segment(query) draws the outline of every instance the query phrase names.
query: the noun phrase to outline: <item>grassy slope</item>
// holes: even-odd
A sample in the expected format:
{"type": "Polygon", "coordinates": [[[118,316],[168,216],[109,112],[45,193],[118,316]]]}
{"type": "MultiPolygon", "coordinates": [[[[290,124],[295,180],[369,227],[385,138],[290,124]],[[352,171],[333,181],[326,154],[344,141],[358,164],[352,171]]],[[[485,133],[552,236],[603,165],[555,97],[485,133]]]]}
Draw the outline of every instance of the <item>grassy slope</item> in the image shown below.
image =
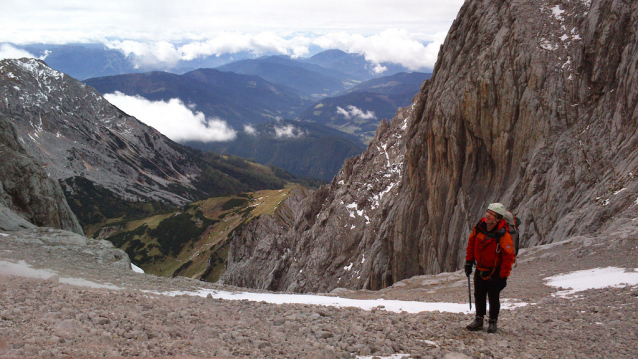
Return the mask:
{"type": "Polygon", "coordinates": [[[117,246],[127,251],[133,263],[142,268],[148,273],[164,276],[173,276],[177,275],[209,281],[216,281],[223,272],[225,267],[230,236],[232,232],[260,215],[273,213],[281,201],[288,197],[291,190],[297,185],[289,185],[280,190],[264,190],[229,196],[216,197],[192,203],[179,211],[126,222],[118,222],[102,227],[101,237],[112,241],[117,246]],[[164,221],[167,231],[160,230],[164,221]],[[167,248],[180,248],[173,253],[167,248]],[[171,232],[177,232],[176,237],[170,237],[171,232]],[[182,234],[186,235],[178,238],[182,234]]]}

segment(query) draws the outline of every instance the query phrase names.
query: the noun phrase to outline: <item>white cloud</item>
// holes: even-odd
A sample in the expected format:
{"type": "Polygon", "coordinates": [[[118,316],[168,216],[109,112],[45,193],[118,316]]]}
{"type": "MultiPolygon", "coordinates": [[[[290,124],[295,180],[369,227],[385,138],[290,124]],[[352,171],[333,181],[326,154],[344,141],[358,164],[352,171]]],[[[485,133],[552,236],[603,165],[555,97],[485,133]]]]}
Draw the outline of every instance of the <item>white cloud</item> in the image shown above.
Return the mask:
{"type": "Polygon", "coordinates": [[[17,48],[9,44],[2,44],[0,47],[0,59],[10,59],[25,58],[23,57],[30,58],[37,58],[27,51],[17,48]]]}
{"type": "Polygon", "coordinates": [[[327,0],[319,3],[288,0],[259,1],[255,0],[185,0],[181,2],[113,0],[108,2],[81,2],[77,0],[43,1],[34,7],[30,2],[9,1],[0,13],[0,41],[14,44],[45,43],[55,44],[74,43],[103,43],[133,57],[139,67],[170,67],[180,60],[190,60],[207,56],[248,51],[255,54],[276,53],[297,57],[310,55],[318,45],[323,49],[337,48],[348,52],[361,54],[374,63],[392,62],[417,70],[433,68],[440,45],[464,0],[453,0],[442,2],[435,0],[398,0],[391,2],[376,0],[353,0],[349,1],[327,0]]]}
{"type": "Polygon", "coordinates": [[[276,126],[275,127],[275,134],[276,138],[299,138],[305,135],[307,133],[306,132],[297,128],[292,125],[287,125],[282,127],[276,126]]]}
{"type": "Polygon", "coordinates": [[[388,69],[379,63],[391,63],[400,64],[411,70],[424,70],[433,68],[441,45],[445,38],[445,32],[429,35],[397,29],[388,29],[378,34],[367,36],[342,32],[322,34],[297,34],[290,36],[273,32],[248,33],[222,32],[211,34],[206,40],[186,41],[179,46],[163,41],[149,43],[141,41],[125,40],[113,40],[106,43],[108,48],[121,50],[124,55],[132,57],[136,65],[142,68],[164,66],[171,67],[181,60],[187,61],[205,57],[226,54],[232,54],[244,51],[251,52],[257,56],[269,53],[287,55],[295,58],[309,55],[311,46],[317,46],[323,49],[339,49],[349,53],[363,54],[366,59],[376,65],[371,70],[378,74],[388,69]]]}
{"type": "Polygon", "coordinates": [[[171,139],[178,142],[191,140],[207,142],[224,141],[236,139],[236,132],[228,126],[226,122],[219,119],[206,119],[202,112],[193,112],[179,99],[175,98],[168,101],[151,101],[139,96],[129,96],[117,91],[115,93],[103,95],[107,100],[125,112],[157,130],[171,139]]]}
{"type": "MultiPolygon", "coordinates": [[[[432,69],[436,61],[439,49],[445,39],[446,33],[442,32],[431,35],[409,32],[403,29],[388,29],[378,34],[367,36],[342,32],[328,34],[313,40],[314,44],[326,49],[335,48],[351,53],[363,54],[367,60],[377,64],[387,62],[400,64],[412,70],[420,70],[425,68],[432,69]]],[[[375,71],[382,72],[383,68],[377,67],[375,71]]]]}
{"type": "Polygon", "coordinates": [[[244,132],[245,132],[250,135],[254,135],[253,136],[257,135],[257,131],[254,126],[250,125],[244,125],[244,132]]]}
{"type": "Polygon", "coordinates": [[[344,116],[347,119],[351,119],[368,120],[377,118],[374,112],[369,110],[365,112],[364,111],[352,105],[347,106],[347,110],[337,106],[337,114],[344,116]]]}
{"type": "Polygon", "coordinates": [[[172,44],[165,41],[161,41],[149,44],[135,41],[128,40],[122,41],[115,40],[109,41],[105,44],[107,48],[120,50],[126,56],[131,56],[136,67],[141,68],[152,68],[160,66],[166,66],[171,67],[182,59],[181,52],[172,44]]]}

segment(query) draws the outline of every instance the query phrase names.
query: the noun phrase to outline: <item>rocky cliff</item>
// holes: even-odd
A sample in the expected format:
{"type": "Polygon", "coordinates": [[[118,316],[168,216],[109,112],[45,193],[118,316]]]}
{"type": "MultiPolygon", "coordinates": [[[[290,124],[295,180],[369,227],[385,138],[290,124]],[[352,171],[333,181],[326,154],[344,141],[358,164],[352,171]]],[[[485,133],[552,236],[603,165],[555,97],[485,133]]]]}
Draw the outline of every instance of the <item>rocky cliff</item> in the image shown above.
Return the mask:
{"type": "MultiPolygon", "coordinates": [[[[347,162],[331,184],[318,190],[288,232],[279,236],[269,251],[281,254],[247,258],[229,264],[229,272],[259,264],[279,269],[273,274],[256,271],[244,271],[245,282],[261,288],[298,291],[328,291],[338,287],[378,289],[413,275],[454,270],[460,266],[469,232],[490,202],[501,201],[522,219],[522,246],[529,246],[560,241],[572,236],[582,236],[630,223],[637,215],[638,169],[638,69],[638,6],[633,2],[618,0],[543,1],[539,0],[467,0],[460,11],[440,51],[432,78],[426,82],[410,108],[399,111],[394,119],[382,125],[365,153],[347,162]]],[[[245,231],[240,236],[262,237],[267,234],[245,231]]]]}
{"type": "Polygon", "coordinates": [[[2,113],[0,116],[0,171],[1,175],[0,180],[0,231],[14,231],[41,226],[62,229],[82,234],[83,232],[75,216],[70,209],[59,184],[47,176],[44,170],[24,150],[19,143],[17,135],[13,127],[2,113]]]}

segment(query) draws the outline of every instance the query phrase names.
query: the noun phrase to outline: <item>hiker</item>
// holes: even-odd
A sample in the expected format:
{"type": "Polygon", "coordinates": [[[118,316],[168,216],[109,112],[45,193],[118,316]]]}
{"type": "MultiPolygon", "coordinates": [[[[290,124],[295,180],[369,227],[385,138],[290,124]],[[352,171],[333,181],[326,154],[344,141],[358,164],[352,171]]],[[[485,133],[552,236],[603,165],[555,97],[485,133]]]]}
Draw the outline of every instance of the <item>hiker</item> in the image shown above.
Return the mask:
{"type": "Polygon", "coordinates": [[[486,312],[486,297],[489,298],[489,318],[488,333],[496,333],[498,316],[500,308],[500,293],[506,286],[508,277],[515,259],[515,251],[508,225],[503,218],[507,211],[502,203],[492,203],[488,207],[484,217],[478,223],[470,234],[466,254],[465,273],[469,277],[472,272],[474,261],[477,266],[474,278],[476,313],[475,320],[465,328],[471,331],[477,331],[482,329],[486,312]]]}

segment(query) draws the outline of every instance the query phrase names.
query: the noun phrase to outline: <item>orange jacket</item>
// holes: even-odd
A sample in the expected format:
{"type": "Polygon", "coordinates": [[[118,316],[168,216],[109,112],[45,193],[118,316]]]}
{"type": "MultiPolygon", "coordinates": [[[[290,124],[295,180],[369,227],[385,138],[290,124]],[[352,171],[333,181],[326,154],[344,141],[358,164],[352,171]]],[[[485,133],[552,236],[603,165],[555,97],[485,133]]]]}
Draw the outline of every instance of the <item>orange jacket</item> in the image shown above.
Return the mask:
{"type": "Polygon", "coordinates": [[[505,220],[501,220],[493,231],[488,233],[484,217],[474,228],[470,235],[466,252],[466,261],[473,262],[476,260],[477,266],[477,270],[485,271],[489,271],[500,266],[500,271],[498,275],[503,278],[507,278],[510,274],[516,256],[512,239],[509,233],[509,229],[505,220]],[[498,252],[496,238],[500,238],[498,252]]]}

